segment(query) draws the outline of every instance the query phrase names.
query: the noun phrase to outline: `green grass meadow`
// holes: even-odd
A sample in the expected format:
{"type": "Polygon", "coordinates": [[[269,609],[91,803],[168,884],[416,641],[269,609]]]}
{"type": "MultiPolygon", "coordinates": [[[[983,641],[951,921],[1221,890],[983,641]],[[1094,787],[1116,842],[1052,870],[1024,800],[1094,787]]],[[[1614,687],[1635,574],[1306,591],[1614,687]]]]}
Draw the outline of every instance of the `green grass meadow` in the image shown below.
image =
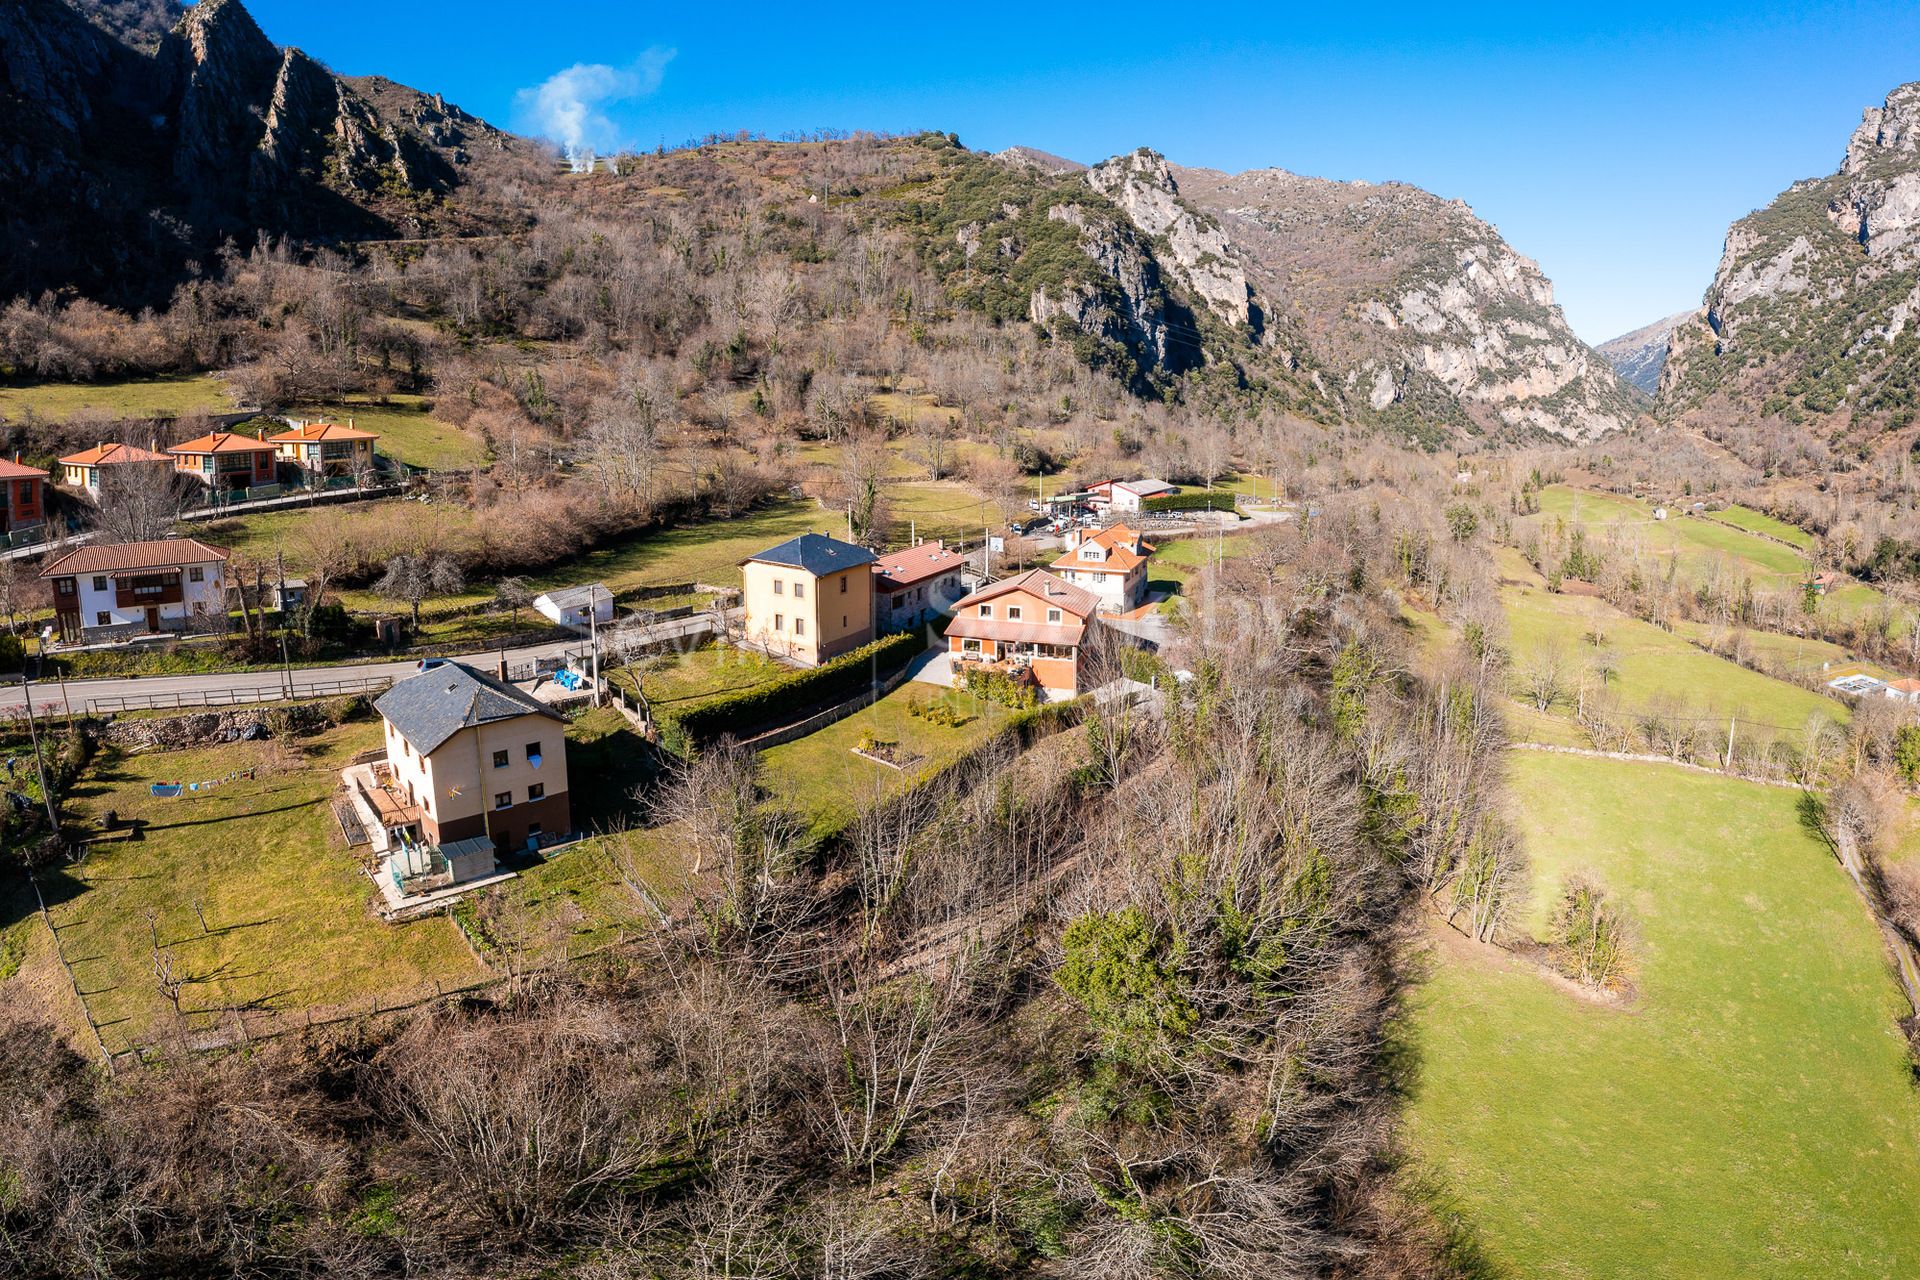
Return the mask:
{"type": "Polygon", "coordinates": [[[1674,768],[1515,752],[1512,769],[1516,816],[1535,866],[1535,928],[1562,879],[1575,869],[1596,876],[1631,908],[1637,938],[1634,998],[1616,1005],[1587,999],[1510,954],[1439,936],[1430,975],[1412,995],[1404,1031],[1412,1063],[1405,1138],[1443,1213],[1464,1227],[1498,1275],[1584,1280],[1617,1277],[1884,1277],[1920,1274],[1920,1103],[1896,1020],[1904,1011],[1876,931],[1853,888],[1824,846],[1800,824],[1796,793],[1674,768]]]}
{"type": "Polygon", "coordinates": [[[64,421],[83,414],[97,414],[115,418],[179,417],[196,412],[229,412],[234,404],[225,384],[209,375],[186,376],[82,383],[49,383],[17,387],[0,387],[0,416],[16,421],[30,414],[49,421],[64,421]]]}

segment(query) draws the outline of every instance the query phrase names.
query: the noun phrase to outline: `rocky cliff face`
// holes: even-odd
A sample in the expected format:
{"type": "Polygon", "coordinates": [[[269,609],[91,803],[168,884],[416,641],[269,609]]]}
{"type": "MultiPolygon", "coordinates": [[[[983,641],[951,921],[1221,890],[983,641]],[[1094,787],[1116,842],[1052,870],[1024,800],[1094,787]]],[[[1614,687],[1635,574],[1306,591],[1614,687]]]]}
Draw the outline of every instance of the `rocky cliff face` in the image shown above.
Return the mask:
{"type": "Polygon", "coordinates": [[[1836,174],[1795,183],[1769,205],[1732,225],[1702,312],[1674,331],[1659,387],[1658,409],[1664,416],[1708,420],[1744,417],[1867,433],[1912,422],[1920,396],[1920,154],[1920,83],[1896,88],[1880,107],[1868,108],[1849,141],[1836,174]]]}
{"type": "MultiPolygon", "coordinates": [[[[1145,149],[1079,171],[1051,169],[1058,208],[1073,208],[1083,253],[1108,267],[1125,312],[1157,311],[1174,347],[1159,338],[1137,344],[1136,357],[1150,367],[1167,352],[1192,365],[1232,365],[1241,378],[1274,394],[1291,409],[1317,417],[1372,422],[1427,442],[1468,437],[1587,439],[1629,426],[1639,407],[1634,392],[1567,328],[1544,275],[1466,207],[1404,185],[1327,182],[1270,169],[1234,175],[1179,167],[1145,149]],[[1119,270],[1117,258],[1147,262],[1152,269],[1119,270]],[[1158,282],[1164,301],[1130,281],[1158,282]],[[1182,307],[1192,320],[1164,319],[1182,307]]],[[[1032,319],[1083,323],[1051,292],[1034,292],[1032,319]]],[[[1029,171],[1036,166],[1025,156],[1009,158],[1029,171]]]]}
{"type": "Polygon", "coordinates": [[[391,236],[462,230],[488,221],[476,203],[462,199],[490,158],[536,154],[531,146],[429,97],[380,81],[343,80],[297,50],[276,48],[237,0],[200,0],[155,46],[86,0],[12,0],[0,8],[0,176],[10,195],[0,207],[0,231],[20,250],[0,257],[0,295],[73,285],[123,301],[151,301],[190,259],[228,236],[246,237],[258,231],[308,238],[391,236]]]}
{"type": "Polygon", "coordinates": [[[1650,397],[1657,392],[1671,336],[1676,328],[1695,319],[1697,314],[1694,310],[1670,316],[1599,344],[1594,350],[1606,359],[1626,382],[1650,397]]]}

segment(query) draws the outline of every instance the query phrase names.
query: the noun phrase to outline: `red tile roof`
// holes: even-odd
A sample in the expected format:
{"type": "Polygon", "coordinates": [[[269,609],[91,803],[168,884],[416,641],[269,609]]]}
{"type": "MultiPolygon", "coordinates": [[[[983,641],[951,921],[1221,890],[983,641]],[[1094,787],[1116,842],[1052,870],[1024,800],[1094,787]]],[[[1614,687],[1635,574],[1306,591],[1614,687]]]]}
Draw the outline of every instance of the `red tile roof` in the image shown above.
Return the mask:
{"type": "Polygon", "coordinates": [[[876,589],[883,591],[903,590],[929,578],[957,570],[965,564],[964,558],[939,544],[923,544],[916,547],[882,556],[874,564],[876,589]]]}
{"type": "Polygon", "coordinates": [[[184,454],[197,455],[244,452],[276,452],[274,446],[257,438],[230,432],[214,432],[172,447],[167,452],[171,454],[184,454]]]}
{"type": "Polygon", "coordinates": [[[151,541],[82,547],[61,557],[43,569],[39,576],[45,578],[78,574],[162,568],[226,561],[231,553],[190,538],[173,538],[151,541]]]}
{"type": "Polygon", "coordinates": [[[377,434],[334,423],[313,422],[303,424],[287,431],[277,433],[267,438],[270,442],[280,443],[335,441],[374,440],[379,438],[377,434]]]}
{"type": "Polygon", "coordinates": [[[31,478],[45,480],[48,474],[43,470],[31,467],[9,460],[0,459],[0,479],[24,479],[31,478]]]}
{"type": "Polygon", "coordinates": [[[80,466],[108,465],[147,461],[168,461],[167,455],[135,446],[116,443],[104,443],[78,453],[63,457],[58,460],[61,465],[80,466]]]}

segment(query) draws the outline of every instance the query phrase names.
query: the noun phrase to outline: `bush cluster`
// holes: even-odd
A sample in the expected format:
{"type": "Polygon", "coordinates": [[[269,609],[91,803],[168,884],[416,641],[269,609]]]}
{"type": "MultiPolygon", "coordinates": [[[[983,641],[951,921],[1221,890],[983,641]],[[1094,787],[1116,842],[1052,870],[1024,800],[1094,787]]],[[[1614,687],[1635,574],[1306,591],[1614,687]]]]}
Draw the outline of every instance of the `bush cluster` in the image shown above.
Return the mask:
{"type": "Polygon", "coordinates": [[[1168,512],[1209,510],[1230,512],[1235,509],[1235,496],[1231,491],[1218,490],[1179,493],[1146,498],[1140,503],[1144,512],[1168,512]]]}

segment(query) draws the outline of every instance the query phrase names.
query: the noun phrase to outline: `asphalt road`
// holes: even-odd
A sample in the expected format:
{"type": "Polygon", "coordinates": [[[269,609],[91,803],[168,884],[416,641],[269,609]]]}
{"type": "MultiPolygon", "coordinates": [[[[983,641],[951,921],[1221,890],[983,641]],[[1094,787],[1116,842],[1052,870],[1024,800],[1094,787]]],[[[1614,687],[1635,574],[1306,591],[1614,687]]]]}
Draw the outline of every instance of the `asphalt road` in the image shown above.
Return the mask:
{"type": "MultiPolygon", "coordinates": [[[[271,700],[280,696],[289,678],[287,673],[276,671],[151,676],[32,682],[31,693],[35,712],[82,712],[107,699],[111,711],[111,699],[164,700],[179,694],[187,705],[196,705],[203,694],[220,701],[271,700]]],[[[418,669],[418,658],[353,664],[293,668],[290,677],[296,696],[322,696],[374,679],[397,680],[418,669]]],[[[504,651],[508,667],[515,668],[583,646],[587,638],[581,637],[504,651]]],[[[17,681],[0,685],[0,715],[22,710],[29,692],[17,681]]],[[[499,663],[499,649],[458,655],[455,659],[491,673],[499,663]]],[[[663,624],[648,634],[660,640],[705,625],[705,619],[696,618],[663,624]]]]}

